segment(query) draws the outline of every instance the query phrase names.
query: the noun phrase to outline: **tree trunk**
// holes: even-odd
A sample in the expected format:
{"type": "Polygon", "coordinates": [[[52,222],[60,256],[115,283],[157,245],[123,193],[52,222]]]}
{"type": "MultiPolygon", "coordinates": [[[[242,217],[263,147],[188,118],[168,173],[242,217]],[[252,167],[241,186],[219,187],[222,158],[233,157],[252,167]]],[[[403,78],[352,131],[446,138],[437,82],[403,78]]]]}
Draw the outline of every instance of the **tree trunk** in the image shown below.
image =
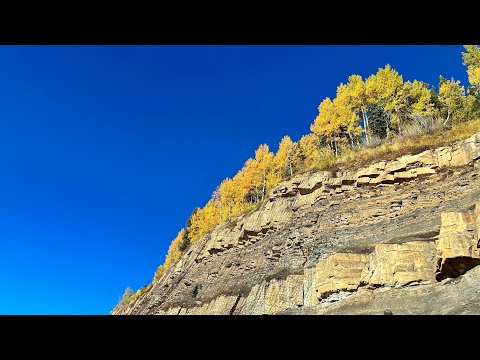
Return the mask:
{"type": "Polygon", "coordinates": [[[362,110],[363,126],[364,124],[364,131],[366,143],[368,146],[369,142],[368,129],[369,129],[368,118],[366,111],[362,110]]]}
{"type": "Polygon", "coordinates": [[[390,132],[391,116],[389,115],[387,115],[388,120],[387,121],[386,126],[387,124],[386,129],[386,130],[387,138],[391,137],[390,136],[390,132]]]}
{"type": "Polygon", "coordinates": [[[352,133],[348,133],[350,138],[351,147],[353,148],[354,146],[354,139],[352,133]]]}
{"type": "Polygon", "coordinates": [[[262,202],[264,199],[266,187],[266,175],[264,172],[263,176],[263,180],[262,195],[262,202]]]}
{"type": "Polygon", "coordinates": [[[447,113],[447,118],[443,124],[444,127],[447,123],[449,119],[451,112],[449,109],[447,113]]]}
{"type": "Polygon", "coordinates": [[[220,201],[220,207],[219,218],[221,222],[222,220],[223,209],[222,206],[222,201],[220,201]]]}

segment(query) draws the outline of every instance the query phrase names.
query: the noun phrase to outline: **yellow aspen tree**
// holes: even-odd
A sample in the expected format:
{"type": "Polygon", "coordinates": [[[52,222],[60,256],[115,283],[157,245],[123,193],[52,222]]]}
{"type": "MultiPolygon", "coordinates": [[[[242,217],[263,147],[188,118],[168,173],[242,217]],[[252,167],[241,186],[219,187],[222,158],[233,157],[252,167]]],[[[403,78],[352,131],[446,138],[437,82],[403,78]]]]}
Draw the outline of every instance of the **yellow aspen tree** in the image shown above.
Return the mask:
{"type": "Polygon", "coordinates": [[[301,167],[303,171],[307,171],[313,169],[317,163],[319,155],[320,142],[317,135],[313,133],[302,136],[298,143],[298,150],[299,162],[301,162],[301,167]]]}
{"type": "Polygon", "coordinates": [[[435,105],[432,100],[432,93],[427,83],[415,80],[412,82],[407,81],[404,86],[407,88],[408,96],[411,101],[411,103],[409,111],[413,114],[418,114],[427,117],[433,117],[436,113],[435,105]]]}
{"type": "Polygon", "coordinates": [[[245,197],[250,204],[257,202],[256,196],[255,189],[260,185],[261,181],[256,168],[256,164],[253,158],[249,158],[245,163],[243,167],[243,172],[242,185],[246,191],[245,197]]]}
{"type": "MultiPolygon", "coordinates": [[[[322,101],[318,107],[319,113],[315,119],[313,124],[311,125],[310,130],[317,136],[325,138],[326,141],[330,143],[332,149],[335,149],[334,143],[335,137],[335,133],[337,129],[339,122],[338,114],[335,108],[333,101],[328,97],[322,101]]],[[[305,140],[310,140],[310,138],[306,138],[305,140]]]]}
{"type": "Polygon", "coordinates": [[[201,223],[203,220],[203,213],[201,208],[200,208],[193,214],[192,215],[190,220],[190,224],[187,230],[188,230],[189,238],[191,243],[192,243],[199,239],[201,235],[200,234],[201,229],[200,228],[201,223]]]}
{"type": "Polygon", "coordinates": [[[274,174],[274,178],[276,182],[283,180],[288,176],[293,176],[293,157],[296,145],[287,134],[280,141],[277,153],[275,154],[272,174],[274,174]]]}
{"type": "Polygon", "coordinates": [[[405,110],[407,103],[407,92],[403,85],[403,79],[401,75],[388,64],[384,68],[380,68],[376,74],[372,75],[366,79],[365,84],[366,92],[369,102],[380,104],[383,108],[389,119],[387,126],[387,137],[390,132],[390,128],[395,125],[398,125],[401,120],[402,110],[405,110]]]}
{"type": "Polygon", "coordinates": [[[219,187],[218,191],[219,195],[218,200],[219,205],[220,215],[221,222],[225,221],[230,218],[232,214],[235,201],[235,193],[234,185],[233,179],[227,178],[222,181],[219,187]]]}
{"type": "Polygon", "coordinates": [[[445,109],[446,113],[446,118],[443,125],[447,124],[451,116],[457,112],[461,108],[465,105],[466,100],[464,87],[460,85],[460,81],[455,81],[453,78],[450,80],[443,81],[439,87],[439,99],[441,103],[445,109]]]}
{"type": "Polygon", "coordinates": [[[472,87],[479,96],[480,92],[480,47],[477,45],[464,45],[466,52],[462,52],[463,61],[463,65],[467,66],[467,73],[469,81],[472,87]]]}
{"type": "Polygon", "coordinates": [[[473,118],[478,116],[479,110],[479,98],[477,95],[468,93],[465,99],[464,110],[464,118],[472,119],[473,118]]]}
{"type": "Polygon", "coordinates": [[[171,243],[167,252],[166,258],[164,264],[165,269],[169,268],[180,259],[182,253],[179,249],[179,245],[182,240],[184,235],[185,229],[182,228],[177,235],[173,240],[171,243]]]}
{"type": "Polygon", "coordinates": [[[265,144],[261,144],[255,152],[255,168],[258,175],[257,175],[260,179],[260,185],[259,189],[260,195],[260,201],[263,201],[268,190],[269,190],[267,182],[268,177],[273,168],[273,163],[274,157],[273,153],[269,151],[269,147],[265,144]]]}
{"type": "Polygon", "coordinates": [[[178,233],[171,243],[168,249],[165,259],[164,263],[160,266],[159,266],[154,275],[154,280],[158,279],[162,276],[164,272],[177,262],[181,258],[182,252],[180,249],[180,245],[185,235],[185,230],[183,227],[178,233]]]}
{"type": "MultiPolygon", "coordinates": [[[[361,134],[362,129],[359,125],[360,119],[358,115],[360,112],[360,106],[357,102],[355,97],[359,88],[357,80],[354,80],[354,85],[351,89],[349,84],[346,85],[342,84],[337,88],[337,95],[333,102],[335,111],[337,115],[337,126],[338,141],[341,141],[340,136],[343,134],[347,134],[353,147],[354,142],[354,138],[361,134]],[[356,91],[352,93],[352,89],[356,91]]],[[[359,79],[355,77],[354,79],[359,79]]]]}
{"type": "Polygon", "coordinates": [[[204,216],[204,220],[201,227],[202,231],[201,232],[201,236],[213,230],[220,222],[218,219],[216,212],[216,207],[215,207],[213,199],[210,199],[207,203],[203,209],[204,216]]]}
{"type": "Polygon", "coordinates": [[[300,155],[300,153],[299,142],[294,142],[293,144],[293,148],[290,159],[291,159],[291,164],[293,171],[292,175],[296,174],[300,171],[303,170],[302,165],[302,161],[300,155]]]}
{"type": "Polygon", "coordinates": [[[366,143],[369,144],[369,126],[367,109],[370,102],[366,90],[366,85],[361,76],[359,75],[351,75],[348,79],[348,81],[346,85],[341,84],[337,89],[337,93],[336,98],[341,105],[338,107],[349,110],[351,118],[347,121],[349,125],[348,127],[351,134],[355,134],[362,130],[361,128],[357,129],[359,119],[357,114],[360,113],[362,117],[363,129],[366,143]]]}
{"type": "Polygon", "coordinates": [[[250,158],[246,161],[242,170],[243,175],[242,180],[242,188],[247,191],[245,196],[247,203],[251,205],[257,203],[261,201],[261,195],[264,179],[266,184],[266,178],[263,177],[264,173],[263,163],[261,157],[261,152],[258,152],[258,158],[254,159],[250,158]]]}
{"type": "Polygon", "coordinates": [[[251,202],[249,197],[250,187],[251,186],[246,175],[244,168],[234,176],[233,180],[235,184],[235,200],[233,212],[234,216],[237,216],[249,211],[249,210],[253,209],[255,205],[251,202]]]}
{"type": "Polygon", "coordinates": [[[468,78],[471,85],[474,90],[476,91],[477,95],[480,95],[480,67],[469,67],[467,70],[468,78]]]}
{"type": "Polygon", "coordinates": [[[166,269],[164,265],[163,264],[159,266],[156,271],[154,275],[153,281],[154,279],[154,281],[159,279],[162,276],[166,269]]]}
{"type": "Polygon", "coordinates": [[[239,215],[247,211],[251,208],[251,204],[248,201],[247,196],[250,190],[250,186],[244,166],[232,179],[233,184],[234,196],[234,201],[233,212],[234,216],[239,215]]]}
{"type": "Polygon", "coordinates": [[[193,243],[199,239],[203,235],[211,229],[213,229],[212,225],[215,221],[214,217],[215,217],[214,205],[212,200],[209,200],[205,206],[192,215],[189,228],[188,229],[188,235],[189,233],[191,243],[193,243]]]}

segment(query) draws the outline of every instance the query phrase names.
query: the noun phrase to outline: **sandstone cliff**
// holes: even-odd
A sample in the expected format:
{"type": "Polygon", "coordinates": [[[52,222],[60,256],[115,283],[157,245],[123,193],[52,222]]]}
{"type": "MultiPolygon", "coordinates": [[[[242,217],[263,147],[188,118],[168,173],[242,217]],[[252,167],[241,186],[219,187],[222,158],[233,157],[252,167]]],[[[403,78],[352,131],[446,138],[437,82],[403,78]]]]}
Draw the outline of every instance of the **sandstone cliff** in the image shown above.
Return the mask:
{"type": "Polygon", "coordinates": [[[367,167],[354,170],[302,174],[276,186],[259,209],[220,225],[189,248],[179,261],[148,287],[147,291],[130,304],[113,308],[112,314],[300,314],[382,313],[387,308],[395,313],[480,313],[480,296],[475,288],[480,282],[480,269],[474,267],[480,263],[478,244],[480,236],[480,133],[452,146],[439,148],[401,157],[393,161],[380,161],[367,167]]]}

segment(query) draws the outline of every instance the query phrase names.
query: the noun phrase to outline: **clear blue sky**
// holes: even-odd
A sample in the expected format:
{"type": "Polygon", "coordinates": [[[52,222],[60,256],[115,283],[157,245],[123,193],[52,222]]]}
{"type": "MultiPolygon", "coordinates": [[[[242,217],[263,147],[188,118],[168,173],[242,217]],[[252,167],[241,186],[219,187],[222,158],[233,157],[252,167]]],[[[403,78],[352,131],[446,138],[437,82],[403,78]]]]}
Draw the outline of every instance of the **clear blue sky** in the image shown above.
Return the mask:
{"type": "Polygon", "coordinates": [[[107,314],[118,301],[127,285],[135,290],[150,282],[156,269],[163,261],[169,244],[195,206],[203,206],[222,179],[235,174],[260,143],[266,143],[275,151],[283,134],[289,134],[295,141],[308,132],[321,100],[334,94],[337,85],[353,73],[367,76],[389,63],[408,80],[418,79],[437,85],[439,75],[458,78],[466,86],[467,79],[461,56],[462,46],[376,46],[0,46],[0,314],[107,314]]]}

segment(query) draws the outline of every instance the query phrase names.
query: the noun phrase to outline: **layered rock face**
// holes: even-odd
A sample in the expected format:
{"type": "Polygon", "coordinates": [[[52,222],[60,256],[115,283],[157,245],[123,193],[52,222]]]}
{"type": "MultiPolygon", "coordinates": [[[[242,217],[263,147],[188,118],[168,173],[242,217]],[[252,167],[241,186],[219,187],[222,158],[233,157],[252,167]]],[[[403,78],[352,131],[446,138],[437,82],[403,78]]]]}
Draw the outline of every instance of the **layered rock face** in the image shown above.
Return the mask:
{"type": "Polygon", "coordinates": [[[368,286],[372,288],[383,286],[403,286],[412,284],[429,283],[435,281],[436,263],[435,259],[436,251],[435,242],[414,241],[401,244],[377,244],[373,253],[367,255],[363,254],[336,253],[323,260],[319,261],[316,267],[316,288],[317,296],[320,300],[333,293],[344,291],[355,291],[361,286],[368,286]]]}
{"type": "MultiPolygon", "coordinates": [[[[383,305],[392,307],[403,292],[421,300],[423,289],[430,292],[457,286],[447,282],[465,273],[477,273],[472,268],[480,263],[478,246],[480,232],[480,133],[452,146],[401,157],[393,161],[382,161],[354,171],[320,172],[300,175],[276,186],[259,209],[220,225],[191,246],[178,262],[149,287],[148,291],[128,305],[115,307],[111,314],[193,314],[376,313],[383,305]]],[[[414,307],[415,300],[402,305],[403,312],[408,313],[408,305],[414,307]]]]}

